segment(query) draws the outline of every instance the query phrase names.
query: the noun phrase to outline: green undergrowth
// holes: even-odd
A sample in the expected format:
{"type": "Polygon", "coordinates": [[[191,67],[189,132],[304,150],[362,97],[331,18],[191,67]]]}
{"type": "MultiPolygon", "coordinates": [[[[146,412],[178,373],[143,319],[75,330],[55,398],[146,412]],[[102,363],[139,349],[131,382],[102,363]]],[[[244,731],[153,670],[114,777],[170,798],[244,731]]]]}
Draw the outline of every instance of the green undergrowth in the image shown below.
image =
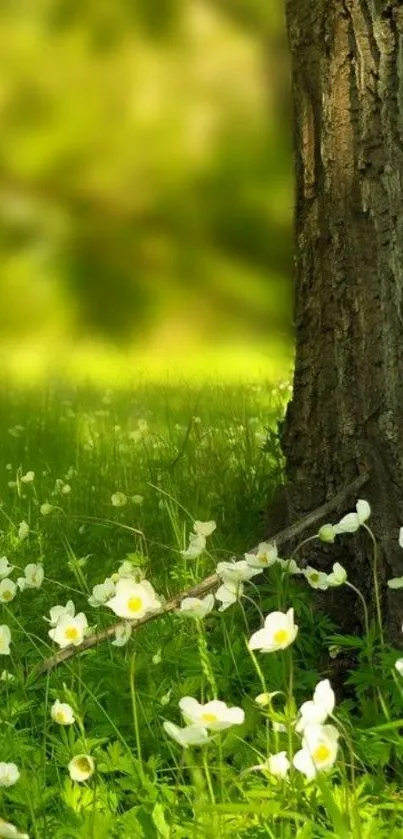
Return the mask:
{"type": "Polygon", "coordinates": [[[273,568],[251,581],[241,601],[222,613],[215,609],[201,623],[172,613],[150,622],[133,634],[125,647],[113,646],[112,638],[38,676],[38,665],[58,650],[48,635],[49,608],[73,599],[77,612],[84,612],[91,628],[101,629],[113,623],[111,611],[87,604],[92,590],[128,559],[165,599],[191,586],[216,569],[216,563],[244,553],[263,540],[265,507],[282,479],[283,466],[277,432],[289,393],[288,386],[204,384],[142,385],[133,389],[101,391],[93,387],[71,388],[57,381],[41,390],[3,393],[0,406],[0,552],[14,567],[13,580],[31,563],[43,565],[45,576],[42,585],[19,591],[12,601],[0,603],[0,623],[11,629],[10,654],[0,655],[0,761],[15,763],[21,775],[15,784],[0,787],[0,816],[33,839],[180,839],[234,837],[241,839],[345,839],[396,839],[403,836],[402,760],[403,694],[394,664],[398,654],[383,643],[376,627],[365,638],[343,638],[325,614],[313,613],[310,586],[273,568]],[[353,648],[359,667],[342,677],[347,689],[335,709],[342,743],[335,766],[310,782],[294,771],[286,780],[252,768],[282,748],[289,754],[296,744],[289,722],[320,680],[334,678],[336,657],[353,648]],[[181,722],[177,703],[186,695],[205,702],[216,697],[245,711],[245,722],[224,732],[205,747],[184,750],[164,732],[163,721],[181,722]],[[292,607],[299,630],[293,648],[263,656],[249,654],[246,641],[261,626],[261,615],[292,607]],[[217,523],[204,552],[194,559],[182,555],[196,520],[217,523]],[[94,757],[95,771],[86,783],[77,783],[69,776],[68,763],[80,753],[94,757]],[[75,725],[56,725],[49,712],[57,699],[75,709],[75,725]],[[268,709],[255,702],[262,690],[273,695],[268,709]],[[286,724],[287,735],[277,728],[286,724]]]}

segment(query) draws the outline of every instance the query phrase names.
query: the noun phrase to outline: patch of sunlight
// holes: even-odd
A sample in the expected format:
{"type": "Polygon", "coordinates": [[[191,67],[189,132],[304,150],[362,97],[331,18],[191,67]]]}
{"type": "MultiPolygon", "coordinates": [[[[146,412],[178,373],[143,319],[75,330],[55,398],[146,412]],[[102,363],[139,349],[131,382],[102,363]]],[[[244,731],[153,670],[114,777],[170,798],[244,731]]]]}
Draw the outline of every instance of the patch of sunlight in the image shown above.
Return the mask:
{"type": "Polygon", "coordinates": [[[125,352],[104,344],[56,345],[0,345],[0,364],[3,380],[12,381],[14,386],[37,387],[47,380],[61,379],[76,384],[92,384],[96,386],[126,388],[149,381],[166,384],[174,384],[183,380],[200,382],[217,381],[235,382],[262,381],[275,382],[289,378],[292,365],[292,351],[288,343],[279,339],[262,345],[203,345],[193,346],[176,353],[170,348],[167,352],[135,349],[125,352]]]}

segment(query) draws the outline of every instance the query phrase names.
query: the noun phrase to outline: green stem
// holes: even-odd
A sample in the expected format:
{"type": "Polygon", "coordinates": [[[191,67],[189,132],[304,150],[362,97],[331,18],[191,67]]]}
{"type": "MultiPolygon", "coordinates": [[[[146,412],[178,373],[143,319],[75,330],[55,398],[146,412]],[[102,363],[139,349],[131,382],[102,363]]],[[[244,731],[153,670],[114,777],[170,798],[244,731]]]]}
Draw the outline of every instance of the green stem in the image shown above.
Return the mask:
{"type": "Polygon", "coordinates": [[[142,756],[141,739],[140,734],[138,714],[135,685],[135,654],[134,652],[131,659],[130,672],[130,688],[132,704],[132,709],[135,735],[140,778],[143,783],[145,782],[145,775],[142,756]]]}
{"type": "Polygon", "coordinates": [[[372,530],[364,523],[363,526],[370,535],[373,545],[374,550],[373,571],[373,577],[376,608],[379,631],[381,643],[384,647],[384,639],[382,615],[380,598],[380,594],[378,576],[378,546],[372,530]]]}

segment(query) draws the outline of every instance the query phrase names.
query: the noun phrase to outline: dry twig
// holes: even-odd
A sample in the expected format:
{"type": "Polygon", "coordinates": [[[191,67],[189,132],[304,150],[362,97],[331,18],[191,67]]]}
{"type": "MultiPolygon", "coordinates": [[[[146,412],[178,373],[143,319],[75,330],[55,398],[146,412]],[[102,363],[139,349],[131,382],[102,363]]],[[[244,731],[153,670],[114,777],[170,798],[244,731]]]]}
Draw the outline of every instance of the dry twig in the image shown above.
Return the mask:
{"type": "MultiPolygon", "coordinates": [[[[296,523],[275,534],[270,540],[280,547],[286,543],[291,541],[321,520],[328,516],[343,504],[349,497],[354,495],[369,480],[369,474],[365,472],[361,474],[352,482],[338,493],[330,500],[313,511],[296,523]]],[[[37,676],[52,670],[72,657],[96,646],[106,640],[115,637],[116,628],[124,625],[124,620],[88,636],[78,647],[70,646],[62,649],[44,661],[31,675],[37,676]]],[[[133,623],[133,628],[136,632],[140,627],[149,622],[178,609],[182,600],[186,597],[201,597],[216,587],[221,582],[218,574],[212,574],[193,587],[176,595],[165,603],[159,611],[148,615],[133,623]]],[[[257,552],[257,548],[253,548],[249,553],[257,552]]]]}

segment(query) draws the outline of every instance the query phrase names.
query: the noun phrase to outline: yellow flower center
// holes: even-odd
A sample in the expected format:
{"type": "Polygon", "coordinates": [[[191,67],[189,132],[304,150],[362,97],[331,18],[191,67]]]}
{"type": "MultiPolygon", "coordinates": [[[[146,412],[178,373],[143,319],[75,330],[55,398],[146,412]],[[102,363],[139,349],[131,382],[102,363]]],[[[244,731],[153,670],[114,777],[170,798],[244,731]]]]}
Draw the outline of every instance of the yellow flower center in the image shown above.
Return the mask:
{"type": "Polygon", "coordinates": [[[210,712],[206,712],[201,715],[201,718],[204,722],[209,723],[213,723],[217,721],[217,717],[214,713],[210,712]]]}
{"type": "Polygon", "coordinates": [[[72,641],[77,639],[79,636],[79,632],[77,628],[73,626],[69,627],[65,630],[65,638],[72,641]]]}
{"type": "Polygon", "coordinates": [[[267,565],[269,560],[267,554],[263,553],[259,553],[257,556],[257,558],[258,562],[262,565],[267,565]]]}
{"type": "Polygon", "coordinates": [[[316,582],[319,580],[319,574],[316,572],[312,573],[311,572],[310,577],[311,581],[316,582]]]}
{"type": "Polygon", "coordinates": [[[331,751],[327,745],[322,743],[322,744],[318,745],[316,749],[313,751],[312,756],[315,763],[322,763],[326,761],[331,755],[331,751]]]}
{"type": "Polygon", "coordinates": [[[288,639],[289,638],[289,634],[287,630],[285,629],[278,629],[274,634],[274,640],[277,644],[281,644],[285,643],[288,639]]]}
{"type": "Polygon", "coordinates": [[[141,610],[143,605],[142,597],[134,596],[130,598],[129,599],[127,605],[128,605],[128,609],[132,612],[137,612],[141,610]]]}
{"type": "Polygon", "coordinates": [[[7,590],[3,592],[3,600],[8,601],[12,599],[12,595],[11,591],[8,590],[7,592],[7,590]]]}
{"type": "Polygon", "coordinates": [[[65,716],[63,711],[58,711],[55,716],[56,722],[60,723],[64,723],[65,719],[65,716]]]}
{"type": "Polygon", "coordinates": [[[81,772],[88,773],[86,772],[91,772],[91,767],[89,762],[87,758],[85,757],[81,757],[75,761],[76,768],[78,768],[81,772]]]}

